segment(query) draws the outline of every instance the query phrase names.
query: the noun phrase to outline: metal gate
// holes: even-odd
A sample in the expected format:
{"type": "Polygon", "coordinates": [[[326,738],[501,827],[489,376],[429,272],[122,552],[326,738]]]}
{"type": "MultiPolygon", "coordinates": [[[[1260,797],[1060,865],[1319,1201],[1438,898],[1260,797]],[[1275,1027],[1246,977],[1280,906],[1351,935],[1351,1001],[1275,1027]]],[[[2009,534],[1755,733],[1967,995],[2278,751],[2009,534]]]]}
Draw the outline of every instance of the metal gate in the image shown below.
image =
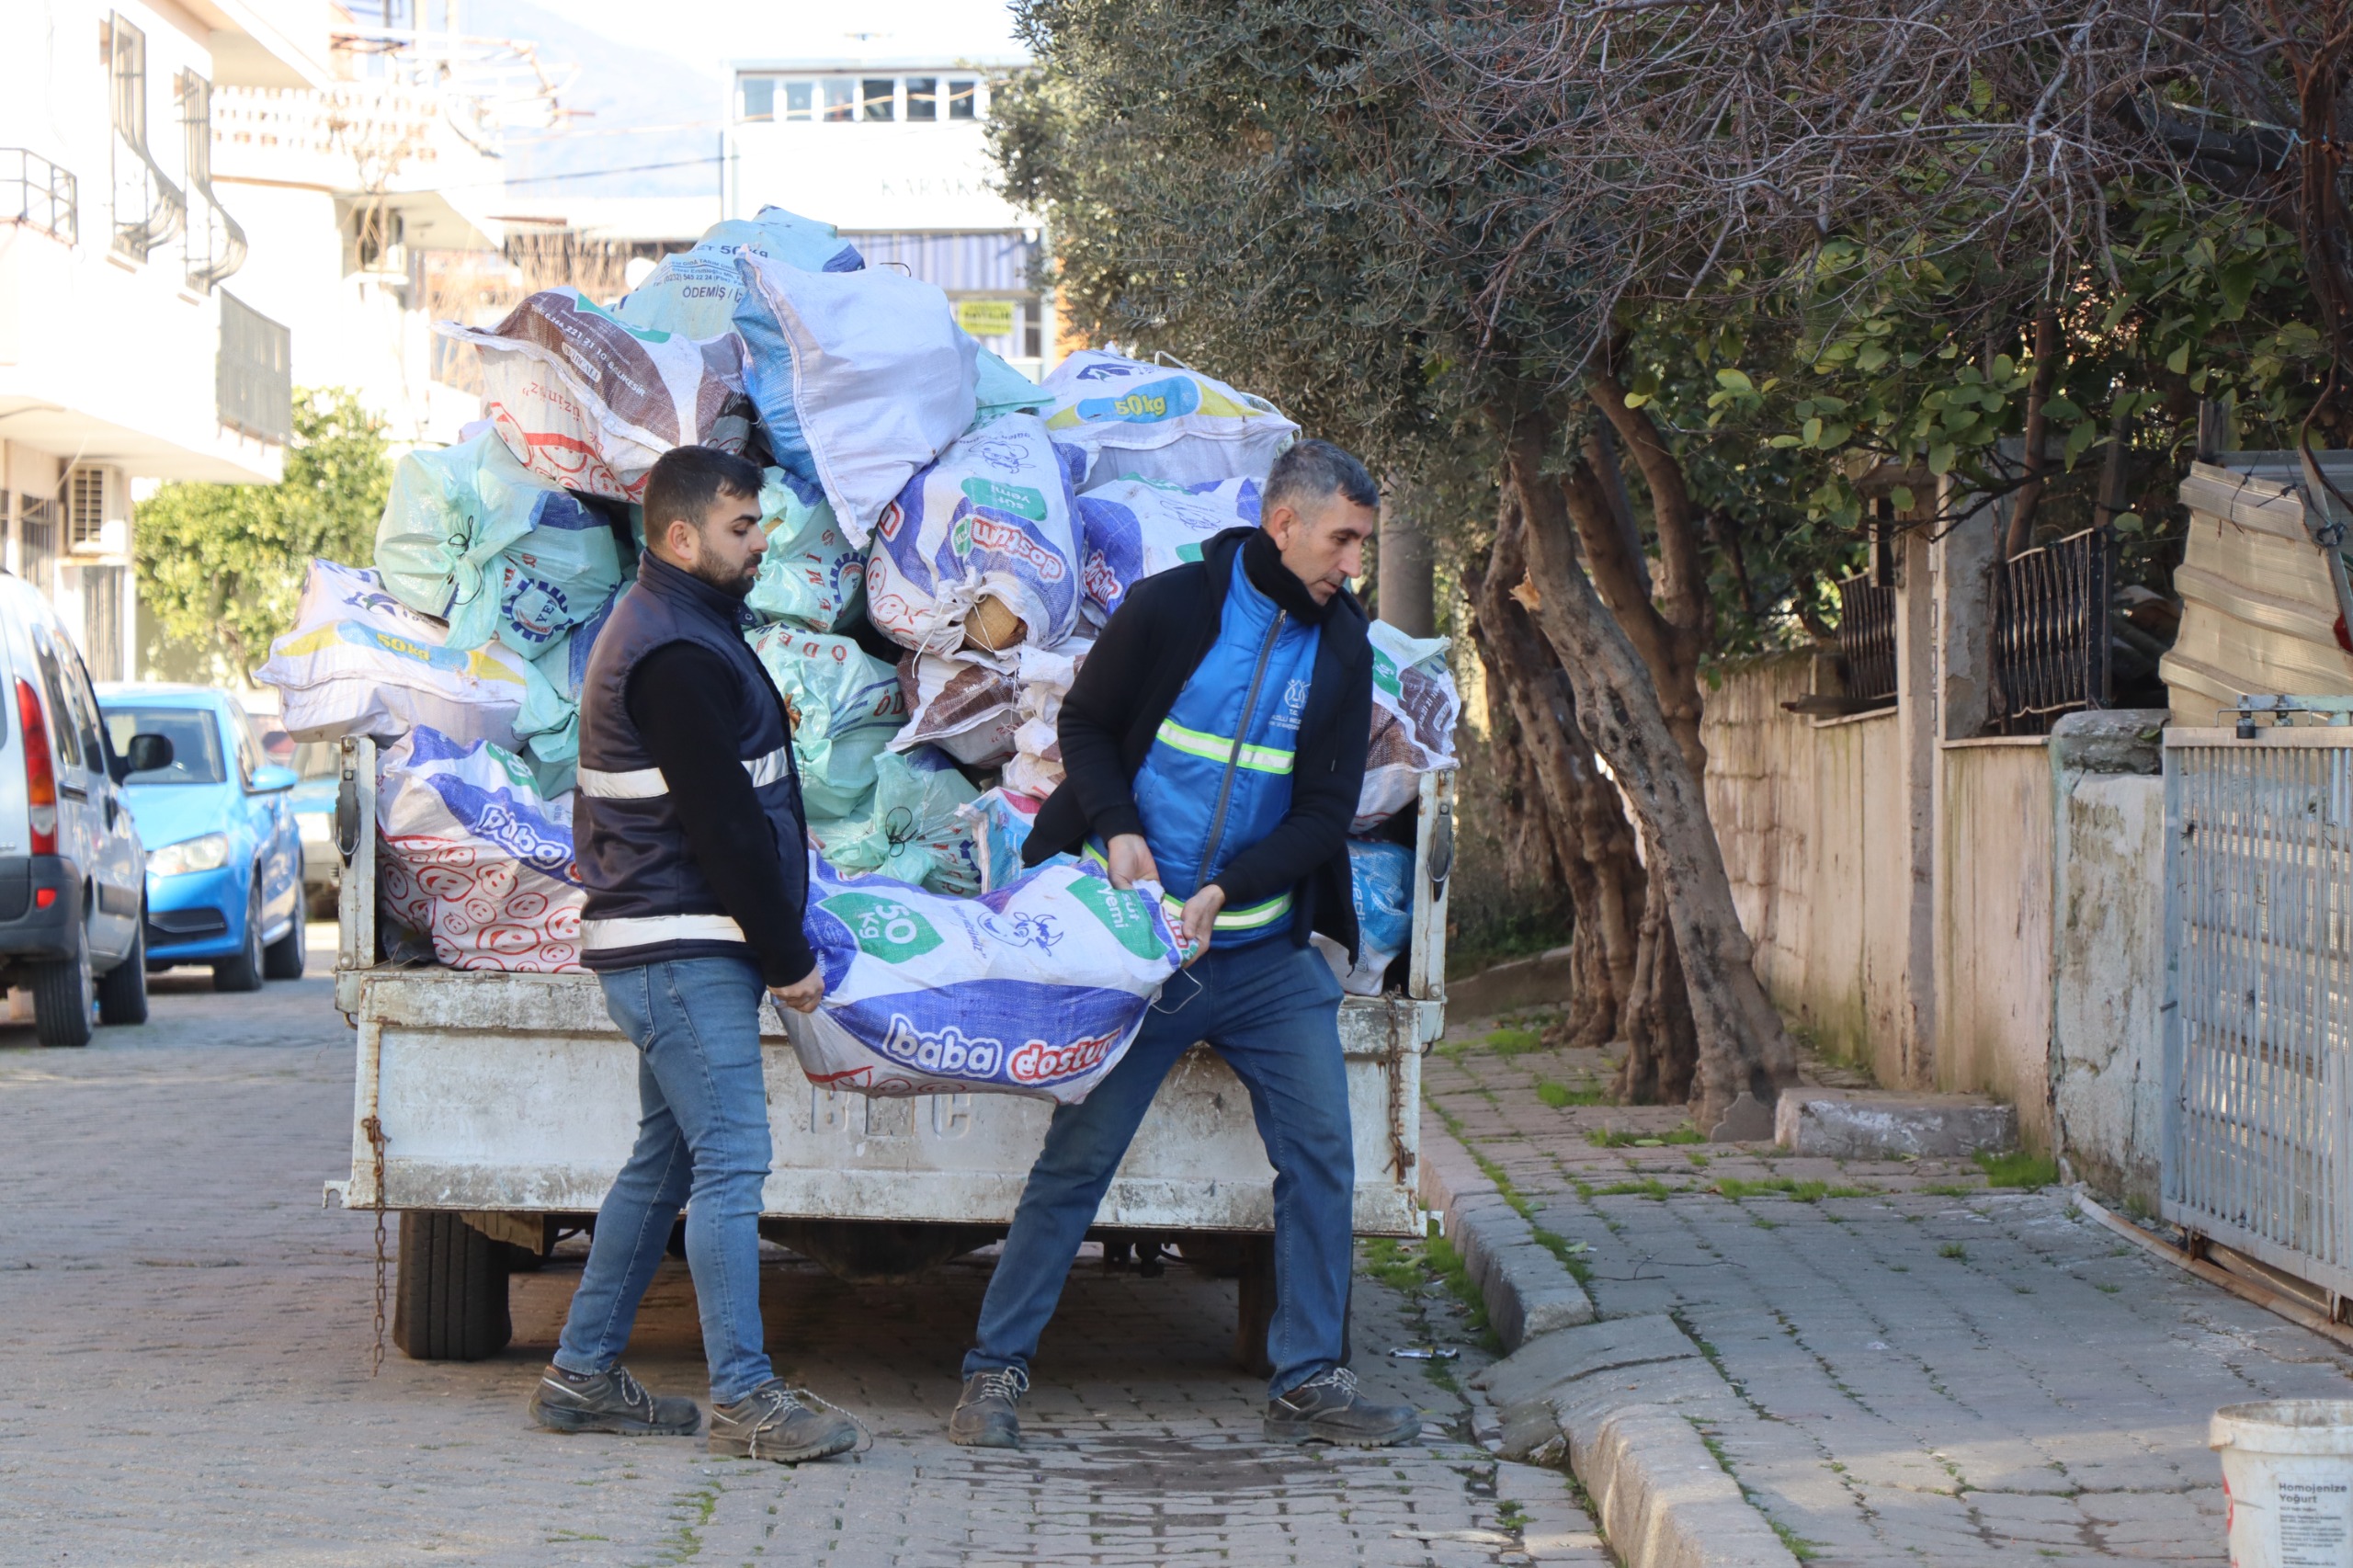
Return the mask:
{"type": "Polygon", "coordinates": [[[2339,1297],[2353,1297],[2353,726],[2347,699],[2242,699],[2235,729],[2168,729],[2165,743],[2167,988],[2162,1213],[2168,1221],[2339,1297]]]}

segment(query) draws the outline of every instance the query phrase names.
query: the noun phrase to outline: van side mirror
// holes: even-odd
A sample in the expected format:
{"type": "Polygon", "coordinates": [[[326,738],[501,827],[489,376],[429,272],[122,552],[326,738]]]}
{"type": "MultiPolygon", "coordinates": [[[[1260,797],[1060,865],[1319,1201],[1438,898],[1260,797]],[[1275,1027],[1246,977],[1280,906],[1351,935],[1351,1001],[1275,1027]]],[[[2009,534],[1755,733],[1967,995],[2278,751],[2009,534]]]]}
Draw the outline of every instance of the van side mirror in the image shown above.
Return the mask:
{"type": "Polygon", "coordinates": [[[135,734],[130,739],[124,754],[128,773],[150,772],[170,767],[175,758],[174,745],[169,737],[159,733],[143,733],[135,734]]]}

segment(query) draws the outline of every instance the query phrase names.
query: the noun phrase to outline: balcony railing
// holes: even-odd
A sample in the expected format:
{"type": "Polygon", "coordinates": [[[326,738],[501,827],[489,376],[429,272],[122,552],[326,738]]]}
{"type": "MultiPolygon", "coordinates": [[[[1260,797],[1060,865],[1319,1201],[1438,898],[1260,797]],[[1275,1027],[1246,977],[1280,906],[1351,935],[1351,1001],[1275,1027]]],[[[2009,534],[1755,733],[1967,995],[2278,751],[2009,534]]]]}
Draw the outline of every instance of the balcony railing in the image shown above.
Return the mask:
{"type": "Polygon", "coordinates": [[[1842,615],[1836,631],[1846,698],[1866,707],[1892,704],[1897,698],[1896,588],[1864,576],[1854,576],[1838,583],[1842,615]]]}
{"type": "Polygon", "coordinates": [[[0,222],[32,228],[70,246],[78,243],[78,187],[74,174],[24,148],[0,148],[0,222]]]}
{"type": "Polygon", "coordinates": [[[292,436],[290,337],[289,329],[251,309],[227,291],[222,290],[220,336],[216,379],[219,422],[261,439],[284,445],[292,436]]]}
{"type": "Polygon", "coordinates": [[[2114,567],[2111,538],[2107,530],[2094,528],[2025,552],[1998,566],[1995,572],[1993,683],[1995,726],[2002,733],[2044,734],[2056,716],[2074,710],[2106,708],[2110,702],[2110,639],[2109,618],[2114,567]]]}

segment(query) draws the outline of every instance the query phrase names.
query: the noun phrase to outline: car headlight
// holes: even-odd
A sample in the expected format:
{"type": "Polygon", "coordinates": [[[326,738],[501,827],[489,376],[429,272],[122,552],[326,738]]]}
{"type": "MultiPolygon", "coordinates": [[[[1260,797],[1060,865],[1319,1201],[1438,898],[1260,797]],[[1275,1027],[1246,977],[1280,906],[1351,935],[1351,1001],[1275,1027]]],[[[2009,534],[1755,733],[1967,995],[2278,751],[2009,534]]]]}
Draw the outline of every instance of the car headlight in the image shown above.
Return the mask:
{"type": "Polygon", "coordinates": [[[333,843],[333,823],[331,813],[324,812],[307,812],[296,813],[301,840],[305,844],[327,845],[333,843]]]}
{"type": "Polygon", "coordinates": [[[145,863],[150,875],[170,876],[220,869],[229,858],[229,840],[225,834],[212,833],[160,847],[148,853],[145,863]]]}

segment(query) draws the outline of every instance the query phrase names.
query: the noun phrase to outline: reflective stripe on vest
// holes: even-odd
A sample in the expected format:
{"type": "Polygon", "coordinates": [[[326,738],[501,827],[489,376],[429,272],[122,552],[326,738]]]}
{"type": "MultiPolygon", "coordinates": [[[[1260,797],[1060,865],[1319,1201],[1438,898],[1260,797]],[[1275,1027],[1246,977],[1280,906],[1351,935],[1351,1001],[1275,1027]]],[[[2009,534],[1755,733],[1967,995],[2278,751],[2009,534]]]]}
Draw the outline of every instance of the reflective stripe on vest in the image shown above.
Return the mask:
{"type": "Polygon", "coordinates": [[[740,926],[729,916],[713,915],[682,915],[583,920],[581,927],[583,949],[629,949],[665,942],[699,940],[745,943],[746,939],[740,926]]]}
{"type": "Polygon", "coordinates": [[[1154,738],[1178,751],[1223,765],[1232,757],[1243,767],[1271,774],[1290,774],[1294,767],[1294,754],[1276,747],[1245,744],[1236,752],[1233,739],[1188,728],[1170,719],[1164,719],[1154,738]]]}
{"type": "MultiPolygon", "coordinates": [[[[659,767],[617,773],[582,767],[577,769],[577,788],[593,798],[641,800],[665,796],[670,790],[659,767]]],[[[790,756],[788,745],[742,763],[756,789],[784,780],[789,775],[790,756]]]]}

